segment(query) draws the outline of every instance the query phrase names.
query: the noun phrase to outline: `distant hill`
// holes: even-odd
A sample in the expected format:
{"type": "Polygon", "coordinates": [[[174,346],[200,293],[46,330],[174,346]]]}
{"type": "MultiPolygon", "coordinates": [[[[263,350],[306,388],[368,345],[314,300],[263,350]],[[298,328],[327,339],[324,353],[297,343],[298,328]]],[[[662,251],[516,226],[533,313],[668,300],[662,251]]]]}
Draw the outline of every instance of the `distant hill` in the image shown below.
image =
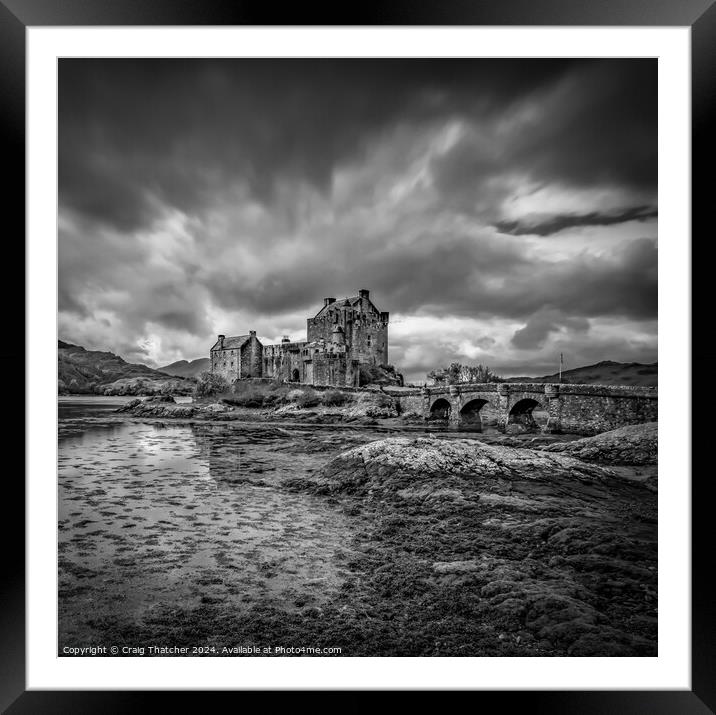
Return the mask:
{"type": "Polygon", "coordinates": [[[153,393],[163,389],[182,392],[190,387],[179,384],[182,380],[144,365],[129,363],[111,352],[93,351],[59,340],[58,345],[58,393],[63,394],[124,394],[153,393]]]}
{"type": "Polygon", "coordinates": [[[210,358],[198,358],[191,361],[181,360],[159,368],[160,371],[174,376],[185,377],[196,377],[201,373],[210,369],[210,358]]]}
{"type": "MultiPolygon", "coordinates": [[[[562,383],[573,384],[604,384],[642,386],[658,386],[658,363],[645,364],[637,363],[623,363],[611,361],[603,361],[592,365],[562,371],[562,383]]],[[[554,383],[559,382],[559,372],[551,375],[540,377],[515,377],[507,378],[505,382],[521,382],[554,383]]]]}

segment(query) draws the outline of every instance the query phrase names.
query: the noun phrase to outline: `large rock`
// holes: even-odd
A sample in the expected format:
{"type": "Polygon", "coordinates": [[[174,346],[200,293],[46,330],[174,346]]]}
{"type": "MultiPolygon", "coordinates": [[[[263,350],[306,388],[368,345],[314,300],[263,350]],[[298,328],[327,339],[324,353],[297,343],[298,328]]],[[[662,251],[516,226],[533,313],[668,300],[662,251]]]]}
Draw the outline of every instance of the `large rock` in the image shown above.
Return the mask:
{"type": "Polygon", "coordinates": [[[591,437],[565,443],[557,443],[544,447],[544,451],[569,455],[590,462],[619,465],[643,465],[656,464],[658,459],[658,422],[651,422],[642,424],[626,426],[591,437]]]}
{"type": "Polygon", "coordinates": [[[419,481],[431,481],[436,488],[446,479],[491,481],[500,480],[523,480],[604,482],[615,476],[610,470],[578,460],[569,456],[547,454],[541,451],[489,445],[470,439],[441,439],[429,437],[410,438],[399,437],[376,441],[347,451],[330,461],[320,472],[320,484],[326,491],[353,493],[379,489],[396,491],[414,485],[419,481]]]}

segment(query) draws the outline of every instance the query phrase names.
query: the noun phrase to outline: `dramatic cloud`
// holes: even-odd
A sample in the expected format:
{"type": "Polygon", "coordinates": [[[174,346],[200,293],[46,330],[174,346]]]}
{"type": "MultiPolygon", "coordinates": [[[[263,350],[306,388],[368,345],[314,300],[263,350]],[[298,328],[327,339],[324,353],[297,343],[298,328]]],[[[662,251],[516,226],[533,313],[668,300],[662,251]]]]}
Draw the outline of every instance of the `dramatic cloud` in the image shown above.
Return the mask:
{"type": "Polygon", "coordinates": [[[595,212],[580,214],[553,215],[537,214],[530,215],[521,220],[497,222],[496,227],[500,232],[515,235],[531,234],[541,236],[549,236],[557,233],[565,229],[580,226],[608,226],[633,221],[643,221],[656,217],[657,210],[646,206],[641,206],[610,214],[595,212]]]}
{"type": "Polygon", "coordinates": [[[91,348],[114,349],[130,359],[158,364],[205,355],[216,333],[242,333],[255,328],[265,341],[305,334],[305,319],[319,309],[324,296],[342,297],[366,286],[380,309],[392,312],[390,360],[416,380],[431,368],[449,361],[486,362],[507,372],[538,374],[561,351],[588,364],[602,359],[656,361],[657,258],[656,153],[656,64],[655,60],[64,60],[60,61],[59,138],[59,278],[60,336],[91,348]]]}

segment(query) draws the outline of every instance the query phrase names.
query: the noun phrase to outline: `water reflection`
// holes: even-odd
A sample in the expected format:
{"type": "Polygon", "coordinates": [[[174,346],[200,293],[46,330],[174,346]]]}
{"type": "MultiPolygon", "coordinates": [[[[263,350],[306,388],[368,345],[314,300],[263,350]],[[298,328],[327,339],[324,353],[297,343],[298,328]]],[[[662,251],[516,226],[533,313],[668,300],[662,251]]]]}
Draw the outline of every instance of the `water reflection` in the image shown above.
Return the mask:
{"type": "Polygon", "coordinates": [[[266,603],[290,611],[317,604],[341,588],[344,564],[350,560],[351,524],[340,511],[321,499],[281,488],[283,478],[310,474],[317,464],[316,453],[331,454],[366,437],[347,431],[343,436],[275,427],[204,424],[191,426],[146,424],[135,422],[104,423],[95,410],[91,416],[68,418],[75,426],[58,444],[60,642],[77,642],[100,635],[96,622],[109,618],[118,622],[151,616],[157,608],[211,605],[239,610],[266,603]]]}

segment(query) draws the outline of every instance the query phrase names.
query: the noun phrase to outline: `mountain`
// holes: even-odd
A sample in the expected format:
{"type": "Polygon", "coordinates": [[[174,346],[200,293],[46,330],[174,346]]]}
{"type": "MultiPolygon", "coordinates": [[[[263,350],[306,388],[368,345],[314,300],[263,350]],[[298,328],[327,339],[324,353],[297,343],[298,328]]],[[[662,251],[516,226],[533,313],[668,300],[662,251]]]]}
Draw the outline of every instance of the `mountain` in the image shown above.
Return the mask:
{"type": "MultiPolygon", "coordinates": [[[[562,371],[562,383],[571,384],[604,384],[634,386],[658,386],[658,363],[645,364],[637,363],[623,363],[611,361],[604,361],[591,365],[562,371]]],[[[515,377],[507,378],[505,382],[520,382],[555,383],[559,382],[559,372],[551,375],[540,377],[515,377]]]]}
{"type": "Polygon", "coordinates": [[[210,369],[211,362],[209,358],[198,358],[191,361],[181,360],[159,368],[159,370],[170,375],[182,377],[198,377],[199,374],[210,369]]]}
{"type": "Polygon", "coordinates": [[[189,384],[182,385],[183,380],[140,364],[129,363],[111,352],[93,351],[59,340],[58,345],[58,393],[63,394],[151,394],[162,391],[184,391],[190,389],[189,384]]]}

